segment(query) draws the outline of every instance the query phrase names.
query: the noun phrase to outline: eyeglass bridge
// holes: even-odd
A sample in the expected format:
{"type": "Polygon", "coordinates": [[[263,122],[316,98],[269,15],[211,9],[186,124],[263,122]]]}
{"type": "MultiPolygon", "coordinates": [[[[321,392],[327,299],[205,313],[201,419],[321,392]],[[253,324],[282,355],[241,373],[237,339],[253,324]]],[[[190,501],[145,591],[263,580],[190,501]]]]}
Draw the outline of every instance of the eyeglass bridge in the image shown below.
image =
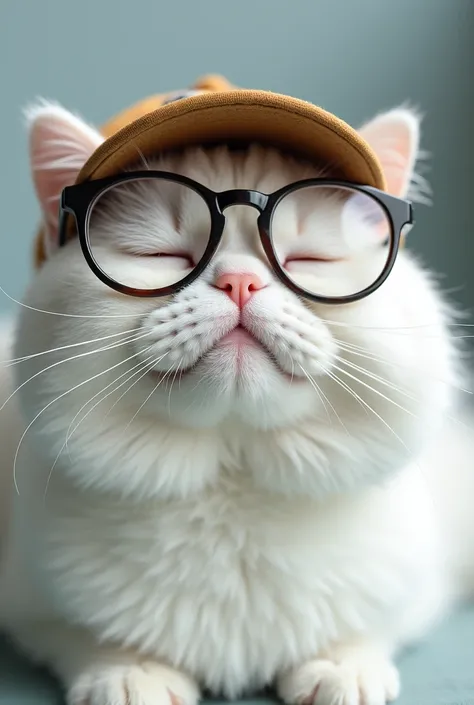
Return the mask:
{"type": "Polygon", "coordinates": [[[237,205],[247,205],[256,209],[261,213],[264,211],[269,199],[268,195],[262,193],[257,191],[244,189],[232,189],[217,194],[216,201],[221,212],[223,212],[226,208],[237,205]]]}

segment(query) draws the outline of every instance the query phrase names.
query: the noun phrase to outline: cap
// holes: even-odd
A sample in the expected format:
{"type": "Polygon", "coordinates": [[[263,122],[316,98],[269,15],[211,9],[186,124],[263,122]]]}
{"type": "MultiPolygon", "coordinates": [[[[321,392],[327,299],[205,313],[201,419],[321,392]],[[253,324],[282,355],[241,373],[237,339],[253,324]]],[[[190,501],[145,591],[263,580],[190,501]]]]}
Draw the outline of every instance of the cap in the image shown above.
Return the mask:
{"type": "MultiPolygon", "coordinates": [[[[113,175],[131,166],[141,158],[168,151],[199,145],[259,143],[281,149],[319,164],[331,167],[331,176],[353,182],[385,189],[385,181],[381,165],[368,143],[343,120],[315,105],[299,99],[267,91],[237,89],[221,76],[211,75],[198,80],[192,88],[182,91],[152,96],[126,109],[102,126],[101,131],[106,138],[86,162],[78,175],[76,183],[113,175]]],[[[42,244],[37,242],[36,260],[39,264],[44,257],[42,244]]]]}
{"type": "Polygon", "coordinates": [[[233,143],[248,144],[254,142],[271,145],[326,165],[330,164],[338,175],[350,181],[383,188],[385,184],[382,169],[371,148],[355,130],[338,117],[306,101],[266,91],[236,89],[220,76],[210,76],[198,81],[189,91],[167,94],[146,99],[127,109],[104,125],[102,131],[107,138],[88,160],[78,175],[77,182],[104,177],[116,173],[138,161],[141,153],[145,157],[162,152],[179,149],[194,145],[209,145],[221,143],[233,143]]]}

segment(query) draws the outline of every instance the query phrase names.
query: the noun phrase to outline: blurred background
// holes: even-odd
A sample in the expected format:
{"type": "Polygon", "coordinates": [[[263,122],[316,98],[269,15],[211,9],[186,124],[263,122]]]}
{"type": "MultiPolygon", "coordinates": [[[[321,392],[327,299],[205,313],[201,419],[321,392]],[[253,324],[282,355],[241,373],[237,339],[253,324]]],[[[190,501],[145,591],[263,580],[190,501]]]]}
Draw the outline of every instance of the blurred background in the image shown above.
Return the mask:
{"type": "MultiPolygon", "coordinates": [[[[474,197],[474,0],[241,0],[229,3],[218,0],[84,0],[0,0],[0,71],[2,95],[0,118],[1,152],[1,238],[0,285],[13,297],[20,298],[30,273],[32,240],[39,215],[28,172],[27,143],[21,110],[38,96],[54,99],[98,125],[125,106],[151,93],[187,87],[201,74],[219,72],[239,86],[288,93],[320,105],[356,126],[382,110],[409,101],[425,114],[422,147],[431,154],[426,175],[433,190],[433,207],[417,207],[417,226],[410,234],[410,246],[420,254],[425,262],[442,275],[442,285],[464,309],[474,309],[474,277],[472,273],[474,242],[471,222],[474,197]]],[[[0,315],[12,310],[15,306],[0,292],[0,315]]]]}

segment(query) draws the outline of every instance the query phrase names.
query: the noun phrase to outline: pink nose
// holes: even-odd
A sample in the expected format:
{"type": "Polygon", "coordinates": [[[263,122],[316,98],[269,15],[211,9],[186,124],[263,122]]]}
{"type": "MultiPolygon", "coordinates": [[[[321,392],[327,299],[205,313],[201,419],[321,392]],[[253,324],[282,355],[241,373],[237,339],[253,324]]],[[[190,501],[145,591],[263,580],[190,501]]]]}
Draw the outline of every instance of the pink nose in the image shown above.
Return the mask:
{"type": "Polygon", "coordinates": [[[235,304],[242,309],[249,300],[254,292],[261,289],[265,286],[259,277],[254,274],[233,274],[229,273],[220,275],[215,282],[216,287],[226,292],[235,304]]]}

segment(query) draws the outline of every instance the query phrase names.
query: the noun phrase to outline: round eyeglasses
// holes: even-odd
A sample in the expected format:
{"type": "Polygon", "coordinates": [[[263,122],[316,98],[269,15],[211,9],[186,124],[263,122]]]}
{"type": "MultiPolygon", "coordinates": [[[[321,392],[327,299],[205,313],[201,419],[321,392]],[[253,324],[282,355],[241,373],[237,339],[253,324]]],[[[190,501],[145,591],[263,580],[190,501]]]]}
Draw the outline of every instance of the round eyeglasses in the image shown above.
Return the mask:
{"type": "Polygon", "coordinates": [[[259,212],[257,223],[261,246],[278,279],[295,293],[312,301],[331,304],[349,303],[363,298],[374,292],[387,278],[395,262],[404,226],[413,224],[412,203],[369,186],[328,179],[307,179],[293,183],[270,194],[252,190],[237,189],[215,192],[189,178],[169,172],[148,170],[132,172],[66,187],[61,194],[59,243],[62,247],[67,241],[69,213],[74,216],[83,254],[90,268],[103,283],[124,294],[141,297],[158,297],[175,293],[196,280],[210,263],[220,244],[226,222],[225,209],[235,205],[249,205],[259,212]]]}

